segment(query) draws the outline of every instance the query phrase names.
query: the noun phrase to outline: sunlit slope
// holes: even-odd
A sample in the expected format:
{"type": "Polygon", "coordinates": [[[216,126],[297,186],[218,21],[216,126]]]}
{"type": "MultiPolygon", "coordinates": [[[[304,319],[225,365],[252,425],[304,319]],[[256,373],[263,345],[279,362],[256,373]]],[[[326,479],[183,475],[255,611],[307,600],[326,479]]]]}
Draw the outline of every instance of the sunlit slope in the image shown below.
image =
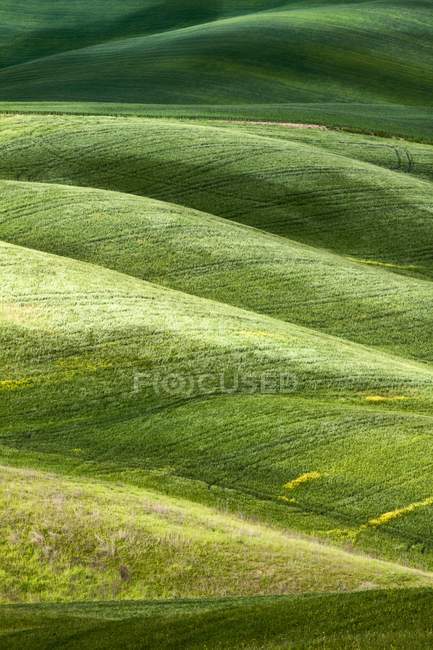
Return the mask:
{"type": "MultiPolygon", "coordinates": [[[[101,40],[95,35],[77,26],[77,36],[71,35],[67,46],[64,33],[60,32],[58,48],[72,50],[4,68],[0,73],[1,98],[7,100],[87,100],[156,103],[227,103],[353,101],[421,105],[431,105],[433,98],[431,83],[433,72],[433,25],[431,0],[391,0],[339,3],[329,2],[290,2],[271,11],[253,13],[258,8],[271,8],[280,3],[235,3],[234,9],[226,2],[221,7],[215,2],[202,10],[197,2],[187,2],[170,14],[173,3],[151,7],[158,16],[155,34],[147,34],[153,21],[146,25],[150,11],[149,5],[136,9],[137,23],[133,22],[133,3],[129,0],[124,11],[117,10],[102,21],[101,40]],[[226,18],[231,13],[236,15],[236,8],[252,13],[226,18]],[[96,44],[82,47],[93,39],[96,44]]],[[[32,56],[23,34],[24,44],[18,43],[17,59],[32,56]]],[[[34,51],[44,53],[36,26],[34,51]]],[[[50,14],[45,14],[49,37],[50,14]]],[[[13,51],[6,60],[13,62],[13,51]]]]}
{"type": "Polygon", "coordinates": [[[228,129],[242,130],[247,133],[296,142],[302,142],[339,155],[344,155],[351,159],[360,160],[395,171],[416,176],[422,179],[433,180],[433,146],[399,139],[356,134],[323,128],[293,128],[284,124],[262,122],[258,121],[250,123],[246,121],[234,120],[233,122],[227,121],[216,121],[209,123],[215,126],[223,126],[228,129]]]}
{"type": "Polygon", "coordinates": [[[0,570],[3,577],[0,588],[0,602],[19,600],[24,602],[147,599],[310,592],[365,589],[366,585],[385,588],[404,586],[433,586],[433,575],[353,554],[254,523],[246,523],[244,519],[184,500],[165,497],[154,492],[127,486],[120,487],[92,480],[67,479],[51,474],[1,466],[0,483],[2,525],[6,533],[0,561],[0,570]]]}
{"type": "Polygon", "coordinates": [[[10,650],[43,650],[60,642],[64,650],[120,650],[126,646],[131,650],[140,650],[144,647],[171,650],[176,647],[197,650],[204,647],[214,650],[241,648],[251,650],[285,650],[289,647],[306,649],[317,648],[329,650],[357,650],[361,648],[380,650],[391,647],[430,650],[433,640],[431,616],[433,595],[431,590],[408,589],[392,591],[369,591],[353,594],[326,594],[303,597],[291,597],[185,600],[180,602],[162,603],[147,602],[50,605],[11,606],[0,609],[0,630],[10,650]]]}
{"type": "Polygon", "coordinates": [[[343,257],[184,207],[151,199],[100,190],[39,183],[0,181],[0,239],[24,246],[101,265],[149,281],[193,294],[227,303],[403,355],[433,362],[433,349],[430,333],[433,327],[433,290],[430,281],[413,279],[392,272],[394,267],[360,264],[343,257]]]}
{"type": "MultiPolygon", "coordinates": [[[[90,406],[93,390],[101,403],[91,405],[90,416],[105,412],[106,402],[114,408],[135,403],[138,410],[137,396],[132,393],[133,368],[163,373],[188,371],[197,376],[206,371],[216,374],[223,371],[292,371],[305,391],[342,392],[352,396],[356,390],[405,388],[413,389],[420,399],[429,399],[433,373],[428,366],[376,351],[288,323],[158,286],[102,268],[3,243],[1,247],[2,277],[2,356],[5,378],[1,386],[11,420],[5,417],[2,424],[5,432],[11,425],[21,431],[20,418],[44,422],[44,412],[60,417],[53,387],[57,386],[66,401],[61,409],[66,413],[90,406]],[[27,400],[44,390],[51,390],[50,403],[40,404],[37,412],[12,409],[14,400],[27,400]],[[80,377],[87,386],[80,398],[68,391],[80,377]]],[[[144,389],[152,388],[150,377],[144,380],[144,389]]],[[[153,406],[166,398],[155,394],[153,406]]]]}
{"type": "Polygon", "coordinates": [[[407,138],[413,141],[433,143],[433,122],[430,108],[424,107],[389,104],[335,103],[305,103],[218,105],[139,104],[133,103],[60,101],[56,102],[40,101],[0,101],[0,113],[13,113],[104,115],[131,116],[153,118],[186,118],[198,120],[270,120],[274,122],[283,122],[324,125],[333,128],[341,128],[351,131],[407,138]]]}
{"type": "Polygon", "coordinates": [[[66,470],[70,464],[93,476],[111,472],[127,481],[147,483],[203,501],[216,499],[264,519],[276,519],[285,526],[367,548],[429,568],[432,563],[430,521],[432,497],[428,470],[432,451],[430,410],[432,401],[433,375],[428,367],[277,320],[153,285],[117,272],[7,244],[1,244],[1,376],[0,384],[2,453],[20,463],[54,463],[55,469],[66,470]],[[397,514],[381,522],[382,514],[398,510],[397,514]]]}
{"type": "Polygon", "coordinates": [[[97,187],[144,195],[191,207],[360,259],[393,264],[405,271],[433,275],[433,196],[431,183],[407,174],[348,158],[348,147],[342,145],[343,156],[306,143],[252,135],[242,131],[171,121],[125,118],[52,116],[2,116],[0,123],[0,178],[63,183],[97,187]]]}

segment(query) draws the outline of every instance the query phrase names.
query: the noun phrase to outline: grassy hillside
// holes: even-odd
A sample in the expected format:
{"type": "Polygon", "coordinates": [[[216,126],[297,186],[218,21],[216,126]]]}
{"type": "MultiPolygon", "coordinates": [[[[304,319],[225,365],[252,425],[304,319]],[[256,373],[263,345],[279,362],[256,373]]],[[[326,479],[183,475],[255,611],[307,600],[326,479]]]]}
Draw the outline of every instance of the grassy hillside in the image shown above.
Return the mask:
{"type": "Polygon", "coordinates": [[[406,173],[429,180],[433,180],[433,147],[427,144],[423,145],[415,142],[409,142],[400,138],[375,137],[367,134],[363,135],[324,128],[304,128],[301,124],[285,126],[284,122],[271,124],[264,121],[220,121],[214,120],[208,124],[245,131],[250,134],[308,144],[339,155],[344,155],[350,159],[360,160],[395,171],[406,173]]]}
{"type": "MultiPolygon", "coordinates": [[[[428,361],[433,360],[433,346],[430,335],[433,325],[433,299],[430,282],[397,274],[393,271],[414,273],[418,267],[358,263],[350,259],[222,219],[173,204],[120,193],[50,184],[4,181],[0,183],[0,238],[15,244],[90,262],[168,287],[233,305],[392,352],[428,361]]],[[[394,152],[379,146],[360,148],[361,153],[385,152],[385,164],[394,152]]]]}
{"type": "Polygon", "coordinates": [[[249,650],[295,648],[355,649],[368,647],[374,650],[388,647],[426,649],[431,647],[433,636],[431,621],[432,601],[432,590],[404,590],[395,592],[371,592],[350,594],[244,599],[200,600],[157,604],[142,602],[115,604],[6,607],[1,610],[0,628],[11,650],[42,650],[60,643],[67,650],[99,648],[103,650],[116,650],[127,646],[133,650],[139,650],[156,647],[165,649],[186,648],[226,649],[235,647],[249,650]]]}
{"type": "Polygon", "coordinates": [[[283,4],[282,0],[210,0],[204,5],[198,0],[126,0],[121,3],[110,0],[96,0],[91,3],[77,0],[72,4],[66,0],[56,0],[55,10],[50,1],[20,0],[16,2],[4,0],[0,9],[0,16],[2,43],[0,50],[1,67],[22,62],[119,38],[163,31],[209,21],[245,12],[271,8],[283,4]]]}
{"type": "Polygon", "coordinates": [[[433,72],[433,26],[430,0],[396,0],[337,2],[258,2],[250,1],[200,3],[195,0],[184,2],[144,2],[110,3],[107,11],[100,12],[100,3],[79,3],[72,16],[64,1],[54,14],[49,3],[42,3],[42,12],[33,1],[26,0],[21,20],[10,19],[12,9],[9,2],[2,11],[6,23],[3,54],[3,68],[0,72],[1,100],[60,100],[186,104],[223,104],[277,102],[352,102],[404,104],[429,107],[433,98],[431,79],[433,72]]]}
{"type": "Polygon", "coordinates": [[[431,360],[431,147],[324,131],[309,132],[261,125],[194,124],[133,118],[4,116],[1,121],[1,176],[15,180],[1,181],[0,238],[11,243],[1,245],[2,271],[2,454],[8,462],[109,477],[255,516],[259,519],[426,568],[433,564],[430,518],[432,496],[429,477],[432,367],[409,359],[431,360]],[[260,227],[256,229],[233,222],[242,220],[260,227]],[[170,203],[141,196],[147,194],[178,203],[170,203]],[[323,250],[325,242],[336,252],[323,250]]]}
{"type": "MultiPolygon", "coordinates": [[[[430,566],[431,560],[430,516],[431,492],[428,474],[433,376],[430,367],[376,351],[288,323],[174,291],[95,266],[2,243],[1,342],[3,374],[0,385],[2,417],[1,434],[5,450],[20,448],[22,461],[30,451],[57,456],[57,469],[67,470],[69,462],[79,461],[93,476],[107,471],[126,481],[152,483],[159,489],[187,494],[195,500],[225,502],[225,489],[232,508],[251,508],[259,517],[312,533],[430,566]],[[384,465],[391,470],[384,478],[384,465]]],[[[44,467],[43,454],[37,462],[44,467]]]]}
{"type": "MultiPolygon", "coordinates": [[[[432,273],[432,184],[411,174],[401,173],[351,158],[347,145],[341,144],[343,156],[313,145],[285,139],[248,134],[243,131],[169,121],[100,117],[73,117],[3,116],[0,122],[0,141],[2,148],[0,174],[1,178],[62,183],[96,187],[143,195],[187,206],[359,259],[405,267],[430,277],[432,273]]],[[[395,163],[386,149],[386,157],[394,168],[395,163]]],[[[422,149],[422,166],[425,159],[422,149]]]]}
{"type": "Polygon", "coordinates": [[[433,406],[433,0],[93,0],[16,0],[0,2],[0,645],[14,650],[137,649],[430,648],[433,643],[433,490],[431,481],[433,406]]]}
{"type": "Polygon", "coordinates": [[[433,142],[433,122],[430,109],[411,106],[405,106],[377,104],[329,103],[299,104],[295,103],[285,104],[214,105],[124,104],[97,102],[0,102],[0,113],[18,113],[88,115],[117,115],[160,118],[168,117],[203,120],[207,119],[240,120],[270,120],[274,122],[286,122],[308,124],[320,124],[335,128],[358,132],[401,137],[422,142],[433,142]]]}
{"type": "Polygon", "coordinates": [[[274,122],[284,122],[325,125],[336,128],[381,135],[396,136],[422,142],[433,142],[433,122],[429,107],[420,107],[377,104],[333,103],[311,103],[228,105],[160,105],[93,102],[64,102],[23,101],[15,102],[0,101],[0,113],[26,113],[133,116],[140,117],[163,118],[243,120],[270,120],[274,122]]]}
{"type": "Polygon", "coordinates": [[[0,565],[1,582],[0,602],[44,602],[172,598],[289,593],[402,587],[433,586],[433,575],[336,549],[183,500],[168,498],[142,489],[115,486],[93,480],[63,479],[53,474],[0,467],[1,515],[4,535],[0,565]]]}

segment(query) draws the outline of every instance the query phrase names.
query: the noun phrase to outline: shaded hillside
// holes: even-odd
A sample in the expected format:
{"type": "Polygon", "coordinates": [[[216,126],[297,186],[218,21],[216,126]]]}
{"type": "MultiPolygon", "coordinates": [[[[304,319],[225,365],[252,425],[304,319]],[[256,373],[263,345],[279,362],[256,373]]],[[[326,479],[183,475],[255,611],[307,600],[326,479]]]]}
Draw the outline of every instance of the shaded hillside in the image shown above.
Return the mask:
{"type": "Polygon", "coordinates": [[[433,25],[431,0],[363,0],[346,3],[301,1],[292,3],[242,2],[214,2],[204,4],[197,1],[143,4],[130,0],[119,9],[111,2],[110,11],[101,18],[98,5],[80,3],[73,13],[62,4],[58,13],[49,10],[50,4],[44,3],[42,11],[24,2],[33,18],[17,25],[6,5],[2,12],[8,22],[0,81],[0,98],[4,100],[73,100],[183,104],[219,104],[286,102],[382,102],[413,105],[431,105],[433,98],[433,25]]]}

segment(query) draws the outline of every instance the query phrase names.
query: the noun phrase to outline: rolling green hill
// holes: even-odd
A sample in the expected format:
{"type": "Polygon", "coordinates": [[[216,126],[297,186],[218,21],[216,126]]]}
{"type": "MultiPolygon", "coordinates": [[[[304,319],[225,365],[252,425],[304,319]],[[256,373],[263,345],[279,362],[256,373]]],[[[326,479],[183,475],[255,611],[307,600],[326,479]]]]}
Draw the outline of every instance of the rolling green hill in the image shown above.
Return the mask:
{"type": "Polygon", "coordinates": [[[0,9],[2,44],[0,51],[2,67],[91,45],[96,45],[105,41],[143,34],[161,32],[231,16],[266,9],[285,4],[282,0],[209,0],[205,5],[198,0],[126,0],[121,3],[110,0],[96,0],[91,3],[81,0],[77,0],[72,4],[66,0],[56,0],[55,10],[50,1],[20,0],[16,2],[5,0],[0,9]]]}
{"type": "Polygon", "coordinates": [[[396,136],[419,142],[433,143],[433,121],[431,117],[431,110],[427,107],[404,106],[388,104],[309,103],[226,105],[177,105],[87,102],[0,101],[0,113],[67,114],[129,116],[159,118],[205,119],[212,120],[269,120],[276,123],[282,122],[323,125],[347,131],[362,132],[384,136],[396,136]]]}
{"type": "Polygon", "coordinates": [[[431,147],[409,143],[328,132],[285,129],[267,125],[187,124],[178,121],[96,117],[41,117],[5,115],[0,121],[1,161],[1,181],[0,239],[2,266],[2,453],[6,462],[125,481],[211,505],[254,514],[258,519],[427,568],[432,566],[429,469],[432,386],[431,350],[431,147]]]}
{"type": "Polygon", "coordinates": [[[425,650],[431,647],[433,636],[431,622],[432,590],[412,590],[377,592],[289,597],[181,601],[176,603],[153,603],[145,602],[125,603],[6,607],[1,610],[0,629],[11,650],[44,650],[60,643],[65,650],[92,649],[96,646],[102,650],[118,650],[126,645],[133,650],[157,648],[173,650],[180,647],[197,650],[204,647],[214,650],[233,648],[257,650],[324,648],[328,650],[341,650],[367,648],[377,650],[389,647],[425,650]]]}
{"type": "Polygon", "coordinates": [[[315,248],[177,205],[121,193],[40,183],[5,181],[0,183],[0,238],[15,244],[90,262],[181,291],[241,307],[392,352],[428,361],[433,360],[433,345],[430,335],[433,324],[433,299],[430,282],[397,274],[393,271],[413,272],[418,268],[399,266],[361,263],[315,248]]]}
{"type": "MultiPolygon", "coordinates": [[[[1,155],[0,174],[2,178],[97,187],[156,198],[190,207],[359,259],[405,267],[430,277],[432,273],[431,221],[432,209],[432,184],[411,174],[401,173],[348,157],[348,148],[343,142],[341,149],[345,155],[339,155],[323,148],[301,142],[257,135],[217,127],[171,121],[92,117],[70,117],[2,116],[0,132],[1,155]]],[[[383,163],[395,167],[396,160],[384,146],[383,163]]],[[[423,147],[421,165],[425,170],[425,152],[423,147]]],[[[414,154],[416,169],[418,152],[415,147],[414,154]]]]}
{"type": "Polygon", "coordinates": [[[0,467],[2,525],[5,533],[0,564],[0,602],[50,602],[226,596],[241,593],[246,595],[346,590],[350,591],[383,588],[433,586],[433,575],[337,549],[292,535],[180,499],[171,499],[147,490],[109,484],[100,481],[63,479],[53,474],[0,467]]]}
{"type": "Polygon", "coordinates": [[[71,11],[66,2],[56,3],[56,13],[49,2],[21,1],[22,12],[16,12],[16,4],[6,3],[0,16],[4,25],[3,66],[0,72],[0,98],[4,100],[59,100],[131,102],[181,104],[221,104],[281,102],[353,102],[402,104],[428,106],[432,104],[433,48],[432,0],[356,0],[351,2],[309,1],[284,2],[246,1],[201,3],[196,0],[176,1],[109,3],[101,13],[101,3],[80,3],[71,11]]]}
{"type": "Polygon", "coordinates": [[[13,650],[122,649],[430,648],[433,640],[433,489],[431,479],[433,444],[433,0],[97,0],[93,1],[3,0],[0,9],[0,642],[13,650]]]}
{"type": "Polygon", "coordinates": [[[77,461],[96,475],[108,471],[126,480],[152,482],[157,488],[176,492],[178,487],[197,501],[222,500],[226,489],[236,510],[246,499],[259,517],[364,548],[374,547],[390,557],[403,553],[410,561],[429,567],[431,560],[429,524],[430,486],[428,477],[433,373],[430,367],[271,318],[154,285],[114,271],[2,243],[1,340],[3,377],[0,383],[2,414],[1,433],[6,455],[16,447],[22,460],[29,453],[38,451],[40,467],[53,458],[64,472],[77,461]],[[284,484],[303,476],[294,494],[284,484]],[[375,519],[395,510],[390,522],[375,523],[375,519]],[[383,478],[384,463],[392,470],[383,478]],[[205,487],[216,486],[215,494],[205,487]]]}

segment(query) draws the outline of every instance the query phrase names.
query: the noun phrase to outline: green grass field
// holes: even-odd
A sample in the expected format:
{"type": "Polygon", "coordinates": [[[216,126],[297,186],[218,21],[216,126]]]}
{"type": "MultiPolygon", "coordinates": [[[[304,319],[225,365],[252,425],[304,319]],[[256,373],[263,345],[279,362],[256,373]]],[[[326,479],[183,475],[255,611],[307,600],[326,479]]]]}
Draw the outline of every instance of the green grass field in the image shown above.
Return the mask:
{"type": "Polygon", "coordinates": [[[127,103],[81,102],[62,101],[58,102],[23,101],[15,102],[0,101],[0,113],[68,114],[128,116],[158,118],[164,118],[244,121],[265,120],[275,122],[284,122],[325,125],[339,130],[369,133],[373,135],[401,137],[418,142],[433,143],[433,122],[430,109],[404,105],[382,104],[326,103],[309,103],[226,105],[174,105],[160,104],[156,105],[127,103]]]}
{"type": "Polygon", "coordinates": [[[432,378],[430,264],[431,187],[428,146],[345,135],[343,144],[333,132],[292,130],[268,127],[117,118],[4,116],[0,133],[3,150],[1,175],[19,180],[3,180],[0,228],[3,264],[3,438],[6,448],[47,455],[47,468],[58,453],[66,470],[74,462],[91,463],[95,474],[107,472],[175,494],[184,491],[190,498],[211,505],[224,503],[227,490],[230,509],[244,505],[263,520],[403,561],[430,569],[428,457],[432,378]],[[293,495],[283,489],[286,482],[313,471],[321,479],[303,482],[293,495]],[[396,149],[410,151],[411,167],[397,167],[396,149]],[[368,523],[394,510],[398,514],[382,527],[368,523]],[[248,471],[247,452],[254,459],[255,472],[248,471]],[[289,386],[275,385],[287,374],[289,386]],[[391,470],[383,477],[384,462],[391,470]]]}
{"type": "Polygon", "coordinates": [[[1,161],[2,367],[0,386],[5,541],[3,545],[3,602],[25,602],[199,597],[345,591],[430,585],[433,556],[429,470],[432,390],[431,301],[431,146],[354,134],[263,125],[112,117],[5,115],[0,122],[1,161]]]}
{"type": "Polygon", "coordinates": [[[430,648],[433,643],[433,488],[431,478],[433,446],[433,45],[433,0],[208,0],[56,1],[2,0],[0,16],[0,646],[13,650],[127,649],[430,648]]]}
{"type": "Polygon", "coordinates": [[[431,617],[433,591],[412,589],[386,592],[378,591],[350,594],[314,595],[295,597],[176,601],[176,603],[151,602],[105,603],[65,605],[11,606],[1,608],[0,632],[11,650],[43,650],[60,646],[68,650],[98,648],[105,650],[126,646],[134,650],[161,648],[165,649],[190,648],[269,650],[292,648],[360,649],[409,648],[426,649],[431,647],[433,636],[431,617]]]}
{"type": "Polygon", "coordinates": [[[403,104],[428,107],[432,104],[433,46],[433,23],[430,0],[356,0],[351,2],[262,0],[209,1],[205,5],[197,0],[161,0],[157,2],[130,0],[121,3],[75,2],[72,11],[65,0],[57,3],[54,17],[50,2],[22,1],[3,3],[0,15],[3,37],[0,99],[8,100],[139,102],[156,104],[219,104],[301,102],[351,102],[403,104]]]}
{"type": "MultiPolygon", "coordinates": [[[[431,332],[431,147],[427,144],[355,134],[248,123],[167,120],[132,117],[15,115],[0,118],[1,269],[1,445],[3,534],[2,602],[92,601],[340,592],[431,586],[433,564],[430,469],[433,384],[431,332]]],[[[281,647],[296,632],[285,628],[277,638],[267,632],[257,647],[281,647]]],[[[350,628],[326,631],[327,643],[357,642],[350,628]]],[[[230,647],[231,636],[256,634],[235,624],[226,641],[209,639],[210,647],[230,647]]],[[[179,635],[190,625],[190,613],[179,618],[179,635]]],[[[50,625],[40,623],[42,648],[50,625]]],[[[389,633],[404,640],[406,631],[400,627],[389,633]]],[[[97,633],[77,622],[85,637],[97,633]]],[[[420,647],[429,636],[419,630],[420,647]]]]}
{"type": "Polygon", "coordinates": [[[201,597],[236,595],[349,591],[382,588],[433,586],[433,574],[354,554],[207,507],[193,504],[186,500],[165,497],[152,491],[86,479],[67,479],[38,471],[3,467],[0,478],[4,495],[2,506],[2,522],[6,535],[1,561],[1,602],[50,602],[201,597]]]}

